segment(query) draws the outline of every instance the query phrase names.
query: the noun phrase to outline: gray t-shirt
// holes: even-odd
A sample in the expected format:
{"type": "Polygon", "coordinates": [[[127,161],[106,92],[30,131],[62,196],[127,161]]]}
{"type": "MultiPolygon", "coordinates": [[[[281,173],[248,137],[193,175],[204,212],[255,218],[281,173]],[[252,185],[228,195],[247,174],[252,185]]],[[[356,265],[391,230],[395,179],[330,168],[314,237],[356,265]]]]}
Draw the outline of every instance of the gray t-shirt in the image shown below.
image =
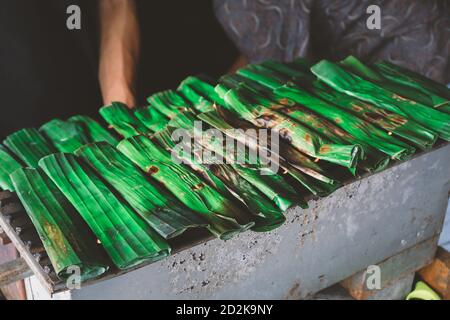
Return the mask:
{"type": "Polygon", "coordinates": [[[290,61],[298,57],[305,57],[314,61],[321,59],[340,60],[351,54],[369,63],[380,60],[386,60],[408,68],[443,83],[450,83],[450,0],[340,0],[214,0],[215,10],[218,19],[239,50],[252,62],[256,62],[271,58],[283,61],[290,61]],[[380,29],[368,29],[366,20],[372,15],[366,11],[370,5],[377,5],[380,9],[380,29]]]}

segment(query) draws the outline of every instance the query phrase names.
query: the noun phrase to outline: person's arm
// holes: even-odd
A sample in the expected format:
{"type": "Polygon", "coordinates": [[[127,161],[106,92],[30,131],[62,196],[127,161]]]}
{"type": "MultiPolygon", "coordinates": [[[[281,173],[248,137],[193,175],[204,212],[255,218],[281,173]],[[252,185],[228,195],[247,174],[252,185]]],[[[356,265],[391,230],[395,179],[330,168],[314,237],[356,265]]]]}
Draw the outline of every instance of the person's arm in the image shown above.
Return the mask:
{"type": "Polygon", "coordinates": [[[136,103],[134,89],[137,63],[139,58],[140,44],[140,36],[135,4],[135,0],[99,0],[100,30],[100,44],[99,79],[104,105],[109,104],[114,101],[119,101],[125,103],[130,107],[134,107],[136,103]]]}

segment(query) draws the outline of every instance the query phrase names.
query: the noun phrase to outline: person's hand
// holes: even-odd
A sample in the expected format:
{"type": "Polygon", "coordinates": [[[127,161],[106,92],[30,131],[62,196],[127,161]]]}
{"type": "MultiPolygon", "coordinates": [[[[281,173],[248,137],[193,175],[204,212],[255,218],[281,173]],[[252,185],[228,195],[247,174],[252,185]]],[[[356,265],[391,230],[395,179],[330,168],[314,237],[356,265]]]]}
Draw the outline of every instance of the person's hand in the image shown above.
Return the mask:
{"type": "Polygon", "coordinates": [[[135,88],[136,69],[139,58],[140,48],[140,32],[137,18],[135,2],[132,0],[99,0],[100,28],[100,50],[99,73],[99,79],[104,105],[108,105],[115,101],[124,103],[131,108],[136,105],[135,88]]]}

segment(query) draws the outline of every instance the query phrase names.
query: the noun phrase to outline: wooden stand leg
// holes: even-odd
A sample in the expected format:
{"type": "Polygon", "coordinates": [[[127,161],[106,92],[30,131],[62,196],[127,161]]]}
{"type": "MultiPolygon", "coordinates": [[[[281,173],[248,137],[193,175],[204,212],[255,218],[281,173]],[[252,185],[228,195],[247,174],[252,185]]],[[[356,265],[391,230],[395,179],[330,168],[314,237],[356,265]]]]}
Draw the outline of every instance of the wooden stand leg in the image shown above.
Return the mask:
{"type": "Polygon", "coordinates": [[[440,295],[442,299],[446,300],[450,300],[450,253],[441,247],[439,247],[436,254],[435,258],[431,264],[425,267],[418,272],[422,279],[440,295]]]}

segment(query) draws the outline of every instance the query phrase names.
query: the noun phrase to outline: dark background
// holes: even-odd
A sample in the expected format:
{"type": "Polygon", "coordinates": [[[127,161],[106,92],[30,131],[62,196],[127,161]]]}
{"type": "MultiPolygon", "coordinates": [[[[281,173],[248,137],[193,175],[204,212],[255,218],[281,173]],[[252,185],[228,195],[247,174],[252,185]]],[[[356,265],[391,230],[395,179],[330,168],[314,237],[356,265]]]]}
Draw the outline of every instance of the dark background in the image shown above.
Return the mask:
{"type": "Polygon", "coordinates": [[[187,76],[204,73],[216,77],[226,72],[238,56],[238,51],[227,37],[214,15],[212,1],[208,0],[178,1],[161,1],[137,0],[139,19],[141,26],[141,33],[142,48],[138,76],[138,99],[141,104],[145,102],[145,98],[154,92],[177,87],[178,83],[187,76]]]}

